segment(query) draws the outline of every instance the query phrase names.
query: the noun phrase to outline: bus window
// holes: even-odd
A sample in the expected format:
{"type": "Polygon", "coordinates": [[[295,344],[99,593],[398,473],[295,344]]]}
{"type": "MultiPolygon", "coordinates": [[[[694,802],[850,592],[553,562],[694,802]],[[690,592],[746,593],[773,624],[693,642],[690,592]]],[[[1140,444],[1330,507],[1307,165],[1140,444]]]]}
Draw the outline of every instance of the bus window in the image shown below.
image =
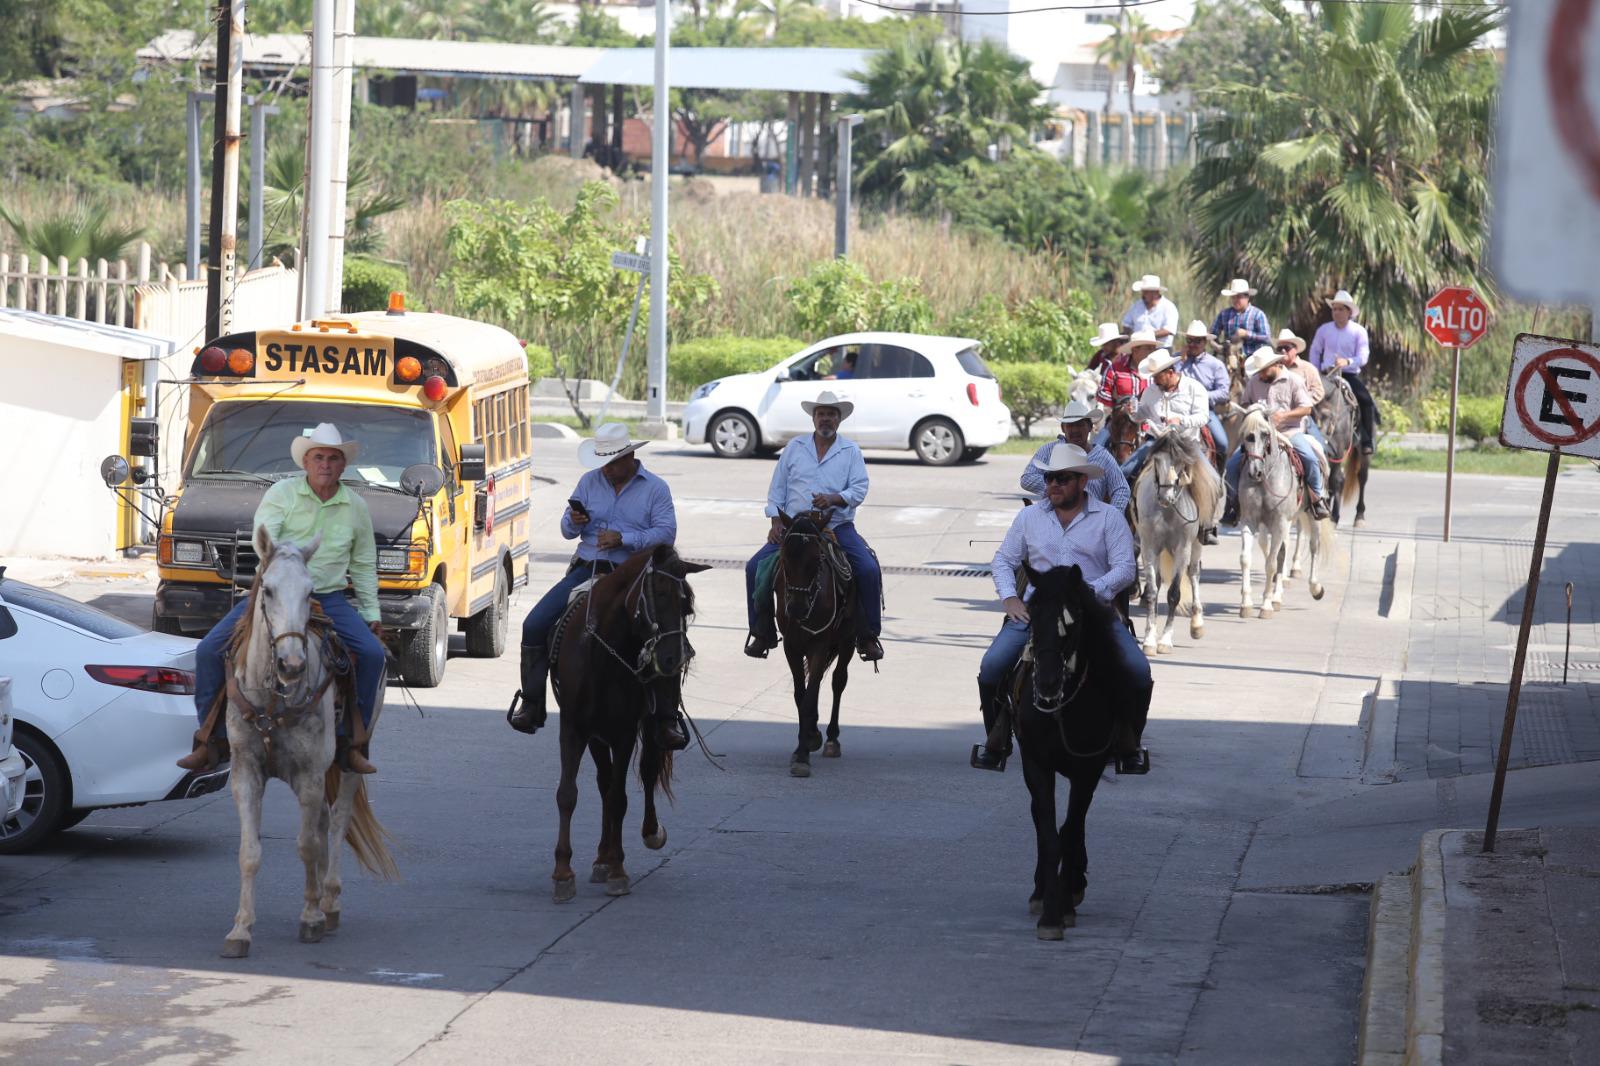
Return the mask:
{"type": "Polygon", "coordinates": [[[447,486],[452,496],[461,490],[457,476],[457,461],[459,455],[449,418],[442,414],[437,418],[442,455],[442,467],[445,473],[447,486]]]}
{"type": "Polygon", "coordinates": [[[409,464],[437,462],[433,434],[426,432],[426,413],[412,409],[364,404],[292,400],[220,401],[209,410],[191,448],[186,479],[237,478],[242,474],[270,478],[299,474],[290,457],[290,443],[321,422],[332,422],[345,438],[360,441],[361,449],[356,461],[349,466],[343,478],[397,486],[400,474],[409,464]]]}

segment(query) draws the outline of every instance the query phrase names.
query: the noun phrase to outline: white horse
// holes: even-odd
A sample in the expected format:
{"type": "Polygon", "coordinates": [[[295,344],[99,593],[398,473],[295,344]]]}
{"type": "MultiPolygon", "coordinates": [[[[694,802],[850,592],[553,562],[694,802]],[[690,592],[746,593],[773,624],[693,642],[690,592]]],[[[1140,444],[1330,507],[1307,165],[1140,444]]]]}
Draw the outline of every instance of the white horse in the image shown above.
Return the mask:
{"type": "MultiPolygon", "coordinates": [[[[297,796],[302,814],[297,851],[305,866],[304,907],[300,917],[299,940],[310,943],[337,929],[340,921],[340,839],[348,840],[362,867],[387,880],[399,876],[385,842],[386,833],[371,809],[361,776],[334,766],[337,684],[319,640],[308,634],[313,586],[306,564],[321,544],[320,534],[305,545],[274,544],[264,528],[254,534],[259,563],[249,611],[242,617],[231,647],[226,720],[231,752],[231,787],[240,817],[240,899],[235,921],[221,952],[228,959],[248,956],[255,917],[255,879],[261,859],[260,820],[266,780],[273,776],[285,782],[297,796]]],[[[352,705],[344,713],[354,716],[360,712],[352,705]]],[[[381,687],[373,723],[381,709],[381,687]]]]}
{"type": "Polygon", "coordinates": [[[1093,408],[1095,404],[1095,398],[1101,383],[1101,375],[1096,371],[1087,369],[1074,376],[1069,387],[1069,400],[1081,402],[1093,408]]]}
{"type": "Polygon", "coordinates": [[[1204,617],[1199,586],[1201,559],[1200,528],[1218,522],[1224,489],[1197,436],[1178,430],[1166,430],[1154,441],[1135,489],[1138,532],[1143,572],[1143,601],[1147,612],[1143,646],[1146,652],[1168,653],[1174,649],[1173,628],[1187,579],[1190,605],[1190,638],[1203,637],[1204,617]],[[1161,588],[1167,587],[1167,614],[1164,625],[1158,625],[1161,588]],[[1163,561],[1170,568],[1163,575],[1163,561]]]}
{"type": "Polygon", "coordinates": [[[1269,618],[1282,606],[1284,581],[1288,571],[1289,533],[1296,524],[1304,531],[1310,548],[1308,585],[1313,598],[1320,601],[1325,591],[1318,578],[1325,536],[1331,546],[1332,530],[1310,516],[1308,492],[1292,466],[1290,441],[1273,427],[1263,408],[1252,407],[1241,426],[1242,469],[1239,492],[1241,587],[1240,617],[1247,618],[1255,611],[1251,565],[1253,540],[1259,536],[1264,559],[1265,584],[1258,617],[1269,618]]]}

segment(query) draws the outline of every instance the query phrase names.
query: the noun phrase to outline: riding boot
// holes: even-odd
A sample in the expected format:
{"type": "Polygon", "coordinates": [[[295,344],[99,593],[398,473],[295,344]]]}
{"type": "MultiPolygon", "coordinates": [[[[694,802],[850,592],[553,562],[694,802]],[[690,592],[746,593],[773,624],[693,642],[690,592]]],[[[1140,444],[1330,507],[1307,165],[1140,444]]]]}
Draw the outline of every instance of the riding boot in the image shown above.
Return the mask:
{"type": "Polygon", "coordinates": [[[884,656],[884,651],[878,636],[870,634],[861,634],[857,640],[857,649],[862,661],[873,662],[881,660],[884,656]]]}
{"type": "Polygon", "coordinates": [[[1001,686],[979,684],[980,706],[986,729],[986,739],[984,743],[973,747],[970,763],[973,768],[1003,772],[1011,749],[1011,732],[1009,711],[1000,695],[1001,686]]]}
{"type": "Polygon", "coordinates": [[[656,727],[656,742],[662,749],[670,751],[681,751],[689,746],[689,736],[684,716],[681,711],[674,707],[657,712],[655,721],[656,727]]]}
{"type": "Polygon", "coordinates": [[[1205,546],[1213,546],[1218,544],[1218,527],[1214,525],[1202,526],[1199,532],[1199,542],[1205,546]]]}
{"type": "Polygon", "coordinates": [[[1236,498],[1230,497],[1227,502],[1221,521],[1221,525],[1232,526],[1236,526],[1239,521],[1239,504],[1236,498]]]}
{"type": "Polygon", "coordinates": [[[1314,520],[1320,521],[1329,517],[1331,512],[1325,495],[1313,495],[1310,502],[1310,513],[1314,520]]]}
{"type": "Polygon", "coordinates": [[[176,761],[176,766],[190,772],[208,771],[230,760],[231,754],[226,736],[203,736],[203,730],[197,730],[193,739],[194,747],[190,754],[176,761]]]}
{"type": "Polygon", "coordinates": [[[532,735],[544,726],[547,720],[546,693],[549,664],[547,651],[543,645],[522,644],[521,649],[521,689],[514,695],[506,718],[512,729],[532,735]]]}
{"type": "Polygon", "coordinates": [[[744,651],[750,657],[764,659],[779,642],[775,619],[775,607],[772,599],[769,595],[759,597],[756,606],[756,622],[747,639],[744,651]]]}
{"type": "Polygon", "coordinates": [[[368,743],[352,744],[348,737],[336,737],[335,763],[345,770],[359,774],[375,774],[377,769],[368,759],[368,743]]]}

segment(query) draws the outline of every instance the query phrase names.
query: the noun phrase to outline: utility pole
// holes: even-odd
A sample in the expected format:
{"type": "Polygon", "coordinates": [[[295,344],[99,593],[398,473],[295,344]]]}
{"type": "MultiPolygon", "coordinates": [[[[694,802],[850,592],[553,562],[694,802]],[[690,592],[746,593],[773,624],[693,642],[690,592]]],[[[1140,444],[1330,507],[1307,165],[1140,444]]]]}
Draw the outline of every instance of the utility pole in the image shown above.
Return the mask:
{"type": "Polygon", "coordinates": [[[226,334],[231,329],[231,301],[236,275],[237,212],[239,187],[238,174],[242,96],[242,64],[245,0],[219,0],[217,7],[217,45],[215,57],[214,132],[206,313],[206,339],[226,334]]]}
{"type": "Polygon", "coordinates": [[[333,149],[332,170],[328,177],[329,245],[327,264],[327,294],[324,307],[329,312],[342,311],[342,280],[346,238],[348,174],[353,86],[352,41],[354,34],[355,0],[334,0],[332,58],[332,137],[333,149]]]}
{"type": "Polygon", "coordinates": [[[671,25],[669,0],[656,0],[656,19],[653,111],[654,115],[652,166],[651,277],[648,334],[647,393],[646,427],[667,437],[673,431],[666,422],[668,271],[670,241],[668,229],[668,190],[671,114],[668,92],[668,65],[671,25]]]}
{"type": "Polygon", "coordinates": [[[330,178],[333,167],[333,24],[334,0],[313,0],[312,8],[310,122],[305,189],[305,222],[302,235],[302,317],[308,319],[323,316],[327,307],[328,279],[330,178]]]}

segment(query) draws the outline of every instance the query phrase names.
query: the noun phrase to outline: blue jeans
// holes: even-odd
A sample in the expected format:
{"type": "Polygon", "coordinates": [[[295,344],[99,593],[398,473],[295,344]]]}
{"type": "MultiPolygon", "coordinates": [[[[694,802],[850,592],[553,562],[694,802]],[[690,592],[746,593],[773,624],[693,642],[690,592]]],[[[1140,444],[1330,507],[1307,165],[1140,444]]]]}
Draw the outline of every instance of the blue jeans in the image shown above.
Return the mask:
{"type": "MultiPolygon", "coordinates": [[[[358,612],[348,595],[341,591],[314,596],[355,661],[358,705],[364,724],[370,727],[379,687],[382,682],[386,656],[384,647],[358,612]]],[[[225,654],[235,626],[250,604],[249,598],[241,598],[233,608],[200,642],[196,650],[196,675],[195,700],[198,719],[203,722],[212,704],[226,684],[225,654]]],[[[347,728],[341,723],[340,735],[347,734],[347,728]]]]}
{"type": "MultiPolygon", "coordinates": [[[[1147,718],[1153,682],[1149,661],[1121,620],[1114,618],[1109,627],[1109,651],[1115,667],[1130,682],[1127,725],[1132,733],[1131,740],[1136,741],[1142,734],[1147,718]]],[[[1002,685],[1015,667],[1030,639],[1030,627],[1007,617],[982,659],[978,679],[979,686],[1002,685]]]]}
{"type": "Polygon", "coordinates": [[[1109,419],[1105,424],[1091,439],[1091,451],[1094,447],[1105,448],[1108,446],[1110,441],[1109,424],[1109,419]]]}
{"type": "Polygon", "coordinates": [[[1322,448],[1325,454],[1327,449],[1327,440],[1322,430],[1314,418],[1308,418],[1306,422],[1308,434],[1313,437],[1322,448]]]}
{"type": "Polygon", "coordinates": [[[1227,455],[1228,449],[1228,440],[1222,420],[1216,410],[1212,409],[1209,414],[1208,421],[1208,426],[1219,455],[1227,455]]]}
{"type": "Polygon", "coordinates": [[[522,630],[522,644],[527,647],[544,648],[550,632],[565,611],[573,591],[597,572],[602,574],[611,571],[609,565],[596,570],[587,563],[579,561],[544,594],[524,619],[522,630]]]}
{"type": "MultiPolygon", "coordinates": [[[[834,526],[833,530],[850,563],[856,585],[858,634],[877,637],[881,631],[881,601],[882,579],[880,569],[867,544],[850,522],[834,526]]],[[[756,572],[760,562],[778,551],[778,545],[765,543],[746,564],[746,599],[748,626],[753,632],[756,624],[755,590],[756,572]]]]}
{"type": "Polygon", "coordinates": [[[1154,438],[1146,437],[1120,466],[1121,471],[1131,487],[1137,480],[1140,470],[1154,444],[1154,438]]]}
{"type": "MultiPolygon", "coordinates": [[[[1314,495],[1321,496],[1324,492],[1323,480],[1317,450],[1304,432],[1290,436],[1290,444],[1300,456],[1304,467],[1307,486],[1314,495]]],[[[1238,493],[1245,452],[1241,449],[1230,457],[1226,466],[1225,475],[1229,501],[1236,501],[1238,493]]]]}

